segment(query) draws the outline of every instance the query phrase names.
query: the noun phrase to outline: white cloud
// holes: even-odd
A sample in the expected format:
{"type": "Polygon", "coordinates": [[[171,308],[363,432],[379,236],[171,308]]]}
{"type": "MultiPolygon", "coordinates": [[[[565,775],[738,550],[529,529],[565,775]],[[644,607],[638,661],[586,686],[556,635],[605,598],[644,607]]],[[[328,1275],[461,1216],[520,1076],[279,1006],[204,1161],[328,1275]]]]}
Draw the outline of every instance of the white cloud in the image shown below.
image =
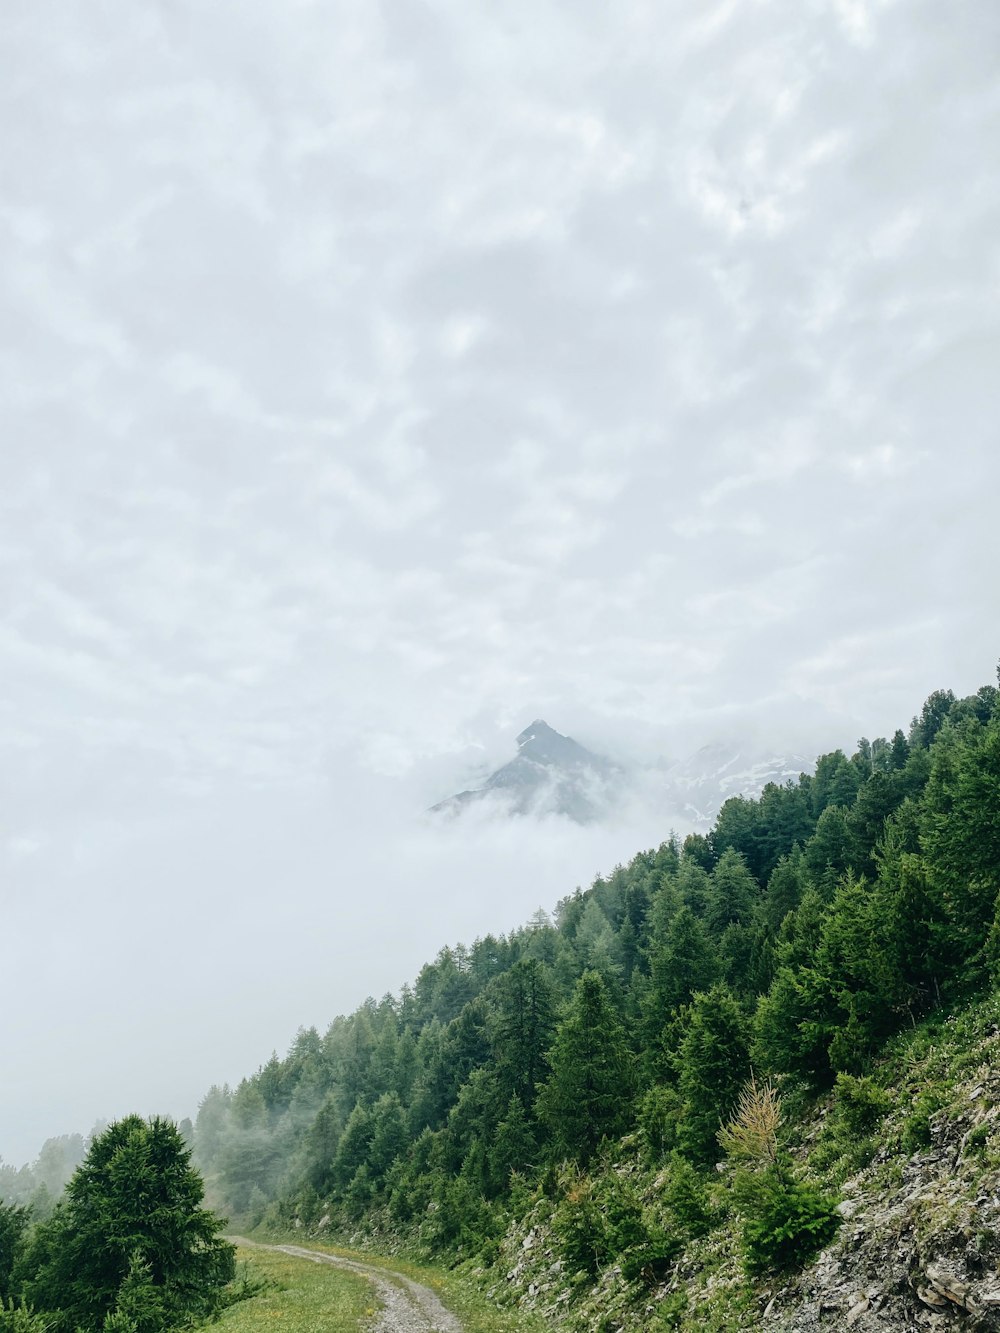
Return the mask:
{"type": "MultiPolygon", "coordinates": [[[[996,16],[984,5],[839,0],[795,8],[753,3],[508,6],[234,3],[87,7],[42,0],[24,10],[0,59],[11,129],[2,146],[0,407],[5,423],[0,519],[2,737],[17,758],[4,782],[7,847],[31,846],[16,925],[29,957],[32,933],[50,929],[55,958],[72,957],[67,924],[40,918],[31,901],[62,837],[91,866],[128,848],[139,883],[165,828],[205,855],[168,863],[221,919],[238,819],[206,832],[193,795],[216,810],[259,788],[295,839],[294,802],[336,772],[352,774],[357,811],[370,799],[427,803],[454,787],[449,770],[492,759],[537,711],[563,730],[662,735],[682,719],[687,730],[850,714],[871,734],[898,726],[937,685],[971,690],[992,676],[996,647],[995,515],[1000,194],[992,165],[1000,124],[995,88],[996,16]]],[[[415,852],[441,893],[421,948],[493,923],[487,895],[468,890],[469,866],[425,836],[415,852]]],[[[377,826],[393,857],[356,855],[350,879],[322,885],[300,858],[288,870],[356,921],[355,879],[385,892],[405,934],[412,897],[391,896],[405,847],[377,826]]],[[[499,858],[512,881],[531,883],[535,833],[499,858]]],[[[402,981],[414,958],[400,945],[379,985],[402,981]]],[[[70,904],[82,890],[68,860],[53,881],[70,904]]],[[[553,869],[536,898],[568,888],[553,869]]]]}

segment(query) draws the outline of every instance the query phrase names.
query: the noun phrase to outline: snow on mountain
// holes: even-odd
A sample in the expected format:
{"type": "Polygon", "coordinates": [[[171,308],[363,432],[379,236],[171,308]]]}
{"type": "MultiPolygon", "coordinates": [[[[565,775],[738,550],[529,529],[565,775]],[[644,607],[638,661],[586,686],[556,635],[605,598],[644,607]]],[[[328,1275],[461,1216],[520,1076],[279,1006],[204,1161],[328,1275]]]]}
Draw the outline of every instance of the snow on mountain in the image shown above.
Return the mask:
{"type": "Polygon", "coordinates": [[[493,800],[508,814],[527,815],[562,814],[579,823],[589,823],[599,819],[617,804],[625,785],[624,770],[606,757],[593,753],[571,738],[555,731],[543,720],[537,719],[516,737],[518,752],[513,759],[491,774],[480,787],[458,793],[434,805],[431,811],[455,813],[474,801],[493,800]]]}
{"type": "Polygon", "coordinates": [[[814,762],[797,753],[762,752],[717,742],[705,746],[666,769],[663,780],[663,796],[666,806],[684,820],[685,825],[703,830],[711,826],[725,801],[733,796],[758,797],[769,782],[781,785],[813,770],[814,762]]]}
{"type": "Polygon", "coordinates": [[[457,814],[470,804],[489,801],[504,815],[562,815],[582,824],[597,822],[621,810],[627,802],[648,806],[663,817],[665,828],[683,832],[710,828],[724,802],[732,796],[758,797],[768,783],[782,784],[812,770],[813,763],[800,754],[771,752],[724,742],[709,743],[679,762],[655,768],[636,768],[595,753],[536,718],[517,738],[517,756],[490,774],[480,785],[454,794],[431,807],[433,812],[457,814]]]}

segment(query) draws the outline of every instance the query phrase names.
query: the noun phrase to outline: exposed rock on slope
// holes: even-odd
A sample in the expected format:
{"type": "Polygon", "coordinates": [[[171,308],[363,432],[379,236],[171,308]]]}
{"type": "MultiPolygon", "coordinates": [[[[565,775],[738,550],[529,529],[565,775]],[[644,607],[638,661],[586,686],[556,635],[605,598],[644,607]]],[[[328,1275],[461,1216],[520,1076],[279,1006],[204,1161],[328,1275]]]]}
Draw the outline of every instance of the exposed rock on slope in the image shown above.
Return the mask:
{"type": "MultiPolygon", "coordinates": [[[[982,1065],[972,1077],[954,1089],[949,1106],[930,1118],[931,1146],[902,1161],[883,1149],[870,1167],[842,1186],[844,1223],[835,1243],[793,1284],[779,1291],[764,1313],[777,1333],[803,1333],[807,1330],[852,1328],[861,1333],[941,1328],[1000,1329],[1000,1157],[1000,1080],[991,1063],[982,1065]]],[[[1000,1053],[996,1039],[988,1044],[991,1053],[1000,1053]]]]}
{"type": "MultiPolygon", "coordinates": [[[[850,1330],[854,1333],[915,1333],[919,1330],[1000,1331],[1000,996],[975,1010],[973,1039],[945,1037],[922,1053],[904,1049],[905,1077],[889,1094],[897,1104],[870,1138],[860,1138],[847,1148],[868,1163],[836,1187],[837,1163],[831,1169],[843,1222],[834,1241],[798,1274],[750,1283],[741,1269],[738,1215],[728,1209],[726,1172],[719,1173],[715,1205],[726,1220],[682,1250],[665,1281],[654,1287],[626,1281],[618,1264],[606,1268],[594,1283],[568,1270],[551,1224],[552,1207],[543,1200],[502,1241],[493,1291],[496,1298],[540,1313],[552,1327],[592,1332],[670,1328],[692,1333],[706,1328],[733,1333],[772,1328],[777,1333],[850,1330]],[[914,1138],[924,1141],[916,1151],[907,1151],[914,1138]]],[[[838,1136],[836,1102],[820,1106],[797,1154],[804,1169],[810,1158],[820,1162],[838,1136]]],[[[648,1199],[657,1182],[648,1176],[642,1190],[648,1199]]]]}

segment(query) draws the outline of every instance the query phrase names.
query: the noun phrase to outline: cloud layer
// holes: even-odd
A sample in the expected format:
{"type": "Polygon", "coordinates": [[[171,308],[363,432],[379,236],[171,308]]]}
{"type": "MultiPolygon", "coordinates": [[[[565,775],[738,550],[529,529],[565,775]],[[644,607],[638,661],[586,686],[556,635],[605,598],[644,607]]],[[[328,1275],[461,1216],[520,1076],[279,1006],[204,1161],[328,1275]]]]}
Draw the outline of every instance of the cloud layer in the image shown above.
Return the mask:
{"type": "MultiPolygon", "coordinates": [[[[0,152],[0,392],[5,428],[0,565],[4,836],[15,919],[28,949],[51,920],[31,915],[39,855],[64,868],[89,855],[120,877],[176,817],[181,845],[203,845],[190,812],[264,791],[284,810],[301,790],[365,790],[366,773],[403,782],[408,810],[446,794],[535,715],[587,741],[708,736],[738,725],[795,726],[807,748],[893,729],[938,685],[969,691],[990,678],[998,654],[995,515],[998,462],[1000,17],[974,0],[814,0],[791,8],[760,0],[699,4],[352,3],[67,3],[15,3],[0,61],[6,132],[0,152]]],[[[64,897],[103,891],[52,869],[64,897]]],[[[331,1002],[355,1004],[354,979],[331,1002]]],[[[445,913],[436,940],[456,935],[445,913]]]]}

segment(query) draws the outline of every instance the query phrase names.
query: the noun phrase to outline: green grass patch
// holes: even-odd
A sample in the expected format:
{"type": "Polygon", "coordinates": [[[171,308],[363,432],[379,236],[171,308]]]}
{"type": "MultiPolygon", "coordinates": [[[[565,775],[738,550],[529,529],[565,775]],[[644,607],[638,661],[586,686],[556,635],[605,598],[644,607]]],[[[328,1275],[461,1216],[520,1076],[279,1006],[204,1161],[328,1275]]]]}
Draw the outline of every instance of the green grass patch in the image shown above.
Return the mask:
{"type": "Polygon", "coordinates": [[[321,1328],[326,1333],[356,1333],[370,1323],[379,1306],[370,1283],[362,1276],[324,1264],[319,1264],[273,1251],[240,1248],[237,1255],[239,1263],[246,1263],[250,1277],[264,1279],[270,1284],[265,1291],[226,1310],[214,1327],[226,1333],[259,1333],[263,1330],[273,1330],[277,1333],[314,1333],[321,1328]]]}
{"type": "MultiPolygon", "coordinates": [[[[289,1244],[365,1263],[392,1273],[401,1273],[434,1291],[445,1306],[459,1318],[466,1333],[545,1333],[550,1326],[538,1317],[499,1307],[489,1299],[469,1272],[447,1270],[416,1263],[394,1256],[390,1260],[371,1253],[331,1245],[295,1233],[271,1237],[261,1243],[289,1244]]],[[[314,1274],[340,1274],[341,1270],[269,1251],[240,1249],[239,1259],[264,1257],[299,1265],[314,1274]]],[[[361,1282],[368,1299],[368,1310],[376,1309],[374,1296],[366,1279],[345,1272],[352,1281],[361,1282]]],[[[259,1325],[252,1323],[231,1325],[233,1333],[270,1326],[262,1321],[259,1325]]],[[[277,1323],[273,1326],[280,1333],[299,1333],[298,1325],[277,1323]]],[[[355,1325],[330,1324],[328,1333],[339,1333],[340,1328],[353,1329],[355,1325]]],[[[249,1308],[255,1305],[256,1301],[243,1303],[249,1308]]],[[[235,1314],[239,1306],[228,1313],[235,1314]]]]}

